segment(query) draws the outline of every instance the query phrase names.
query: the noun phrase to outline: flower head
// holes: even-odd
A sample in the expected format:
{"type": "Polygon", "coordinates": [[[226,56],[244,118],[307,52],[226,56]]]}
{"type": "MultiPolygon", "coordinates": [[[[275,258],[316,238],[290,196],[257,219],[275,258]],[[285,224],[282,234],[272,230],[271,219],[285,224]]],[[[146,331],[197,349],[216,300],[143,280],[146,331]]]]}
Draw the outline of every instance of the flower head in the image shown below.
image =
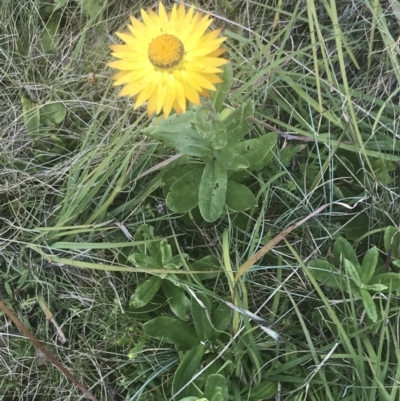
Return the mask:
{"type": "Polygon", "coordinates": [[[186,111],[187,101],[200,105],[200,95],[209,96],[209,91],[216,90],[214,84],[222,82],[218,74],[222,72],[220,67],[230,61],[220,57],[225,50],[219,46],[227,39],[219,36],[221,29],[206,32],[212,21],[209,15],[203,15],[199,12],[194,13],[194,5],[186,12],[184,5],[174,6],[168,14],[160,1],[157,15],[151,8],[147,11],[141,10],[142,22],[131,16],[130,19],[129,32],[115,34],[126,43],[111,46],[113,56],[120,60],[107,64],[119,70],[113,77],[115,86],[124,85],[118,96],[136,96],[135,109],[147,101],[148,114],[160,113],[162,109],[166,118],[173,108],[178,114],[186,111]]]}

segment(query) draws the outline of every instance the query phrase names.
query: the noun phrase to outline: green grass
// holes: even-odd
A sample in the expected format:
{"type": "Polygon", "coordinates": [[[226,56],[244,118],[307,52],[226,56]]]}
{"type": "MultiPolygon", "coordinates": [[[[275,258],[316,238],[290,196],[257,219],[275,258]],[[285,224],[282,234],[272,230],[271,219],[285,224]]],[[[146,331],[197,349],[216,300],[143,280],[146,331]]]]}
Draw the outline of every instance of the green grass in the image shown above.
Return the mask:
{"type": "MultiPolygon", "coordinates": [[[[215,15],[214,27],[223,27],[235,78],[225,104],[236,108],[250,98],[256,105],[251,134],[254,138],[274,128],[280,135],[272,163],[252,176],[248,183],[258,200],[258,207],[237,216],[227,215],[211,225],[174,214],[166,208],[161,188],[162,161],[173,163],[172,153],[140,132],[151,123],[143,108],[133,112],[132,99],[118,98],[110,80],[108,44],[118,42],[114,32],[125,28],[129,14],[138,15],[140,8],[155,5],[150,2],[110,0],[97,8],[95,0],[71,1],[55,10],[39,0],[2,0],[0,10],[0,297],[29,329],[99,400],[170,400],[173,377],[181,356],[173,345],[145,335],[143,325],[151,316],[172,315],[163,298],[162,308],[141,318],[133,313],[128,300],[148,275],[141,269],[123,269],[133,248],[132,238],[142,224],[152,225],[158,237],[168,238],[173,250],[184,260],[180,283],[198,294],[208,294],[213,301],[232,301],[234,273],[255,253],[285,229],[327,204],[325,209],[296,228],[244,274],[236,289],[236,305],[266,319],[283,338],[277,343],[250,319],[234,310],[228,339],[215,344],[226,366],[223,374],[231,381],[230,400],[248,399],[251,388],[266,381],[278,383],[280,400],[397,400],[400,376],[397,320],[399,301],[397,292],[374,294],[380,317],[375,325],[366,318],[360,300],[344,290],[337,291],[315,280],[306,266],[314,258],[332,260],[332,243],[339,236],[345,236],[356,248],[360,261],[367,250],[377,245],[383,266],[387,257],[383,237],[386,226],[398,226],[400,144],[398,140],[399,90],[399,4],[369,0],[279,1],[199,1],[196,6],[215,15]],[[25,129],[21,99],[24,95],[39,105],[61,102],[68,112],[61,125],[41,131],[40,136],[31,136],[25,129]],[[190,265],[211,253],[221,262],[221,274],[204,282],[188,272],[190,265]],[[69,342],[62,344],[36,299],[42,296],[69,342]],[[63,141],[62,149],[55,147],[54,136],[63,141]],[[94,83],[87,78],[94,73],[94,83]]],[[[31,343],[0,311],[0,399],[77,400],[84,396],[67,378],[39,354],[31,343]]],[[[211,350],[202,366],[219,358],[211,350]]]]}

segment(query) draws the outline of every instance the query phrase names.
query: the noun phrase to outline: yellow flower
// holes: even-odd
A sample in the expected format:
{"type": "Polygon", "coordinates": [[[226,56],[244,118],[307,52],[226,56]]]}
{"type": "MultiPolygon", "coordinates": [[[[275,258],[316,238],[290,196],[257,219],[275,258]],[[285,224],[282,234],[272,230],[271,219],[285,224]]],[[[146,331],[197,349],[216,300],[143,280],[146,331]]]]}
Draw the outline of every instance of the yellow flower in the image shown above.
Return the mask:
{"type": "Polygon", "coordinates": [[[214,84],[222,82],[218,74],[222,72],[220,67],[230,61],[220,57],[225,50],[219,46],[227,39],[219,36],[221,29],[207,32],[208,28],[213,21],[208,14],[203,16],[199,11],[195,13],[193,6],[186,12],[183,4],[173,6],[171,12],[167,13],[160,1],[158,15],[151,8],[147,11],[141,10],[142,22],[131,16],[131,23],[128,27],[130,32],[116,33],[118,37],[124,41],[124,45],[111,45],[112,55],[121,60],[110,62],[108,66],[121,70],[112,77],[115,81],[114,86],[125,85],[123,89],[119,92],[119,96],[136,96],[134,110],[147,101],[148,114],[160,113],[162,109],[167,118],[172,108],[179,114],[186,111],[187,100],[197,105],[201,104],[199,95],[209,96],[209,91],[216,90],[214,84]]]}

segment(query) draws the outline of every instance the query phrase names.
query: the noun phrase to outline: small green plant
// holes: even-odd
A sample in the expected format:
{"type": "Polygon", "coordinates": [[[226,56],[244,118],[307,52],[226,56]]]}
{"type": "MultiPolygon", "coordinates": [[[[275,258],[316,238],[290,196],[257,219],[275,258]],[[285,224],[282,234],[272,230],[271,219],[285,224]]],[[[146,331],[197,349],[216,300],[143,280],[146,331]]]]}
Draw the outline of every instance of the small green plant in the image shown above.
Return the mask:
{"type": "Polygon", "coordinates": [[[205,387],[204,393],[200,398],[196,396],[191,396],[180,399],[180,401],[228,401],[229,397],[226,380],[222,375],[218,374],[211,374],[207,379],[205,387]]]}
{"type": "MultiPolygon", "coordinates": [[[[335,241],[333,249],[334,265],[325,260],[317,259],[309,262],[308,267],[315,279],[327,286],[332,288],[351,293],[352,295],[361,299],[367,316],[375,323],[378,319],[378,312],[373,298],[371,293],[377,293],[389,291],[394,291],[400,288],[400,273],[386,272],[385,265],[379,265],[379,253],[377,247],[373,247],[367,251],[361,263],[359,261],[352,245],[345,239],[341,237],[335,241]]],[[[387,252],[390,245],[396,248],[399,244],[399,235],[398,230],[394,227],[387,227],[385,234],[385,245],[387,252]]],[[[395,259],[393,264],[397,264],[400,259],[395,259]]]]}
{"type": "MultiPolygon", "coordinates": [[[[264,356],[255,349],[255,343],[248,317],[243,311],[243,321],[248,330],[244,333],[238,333],[237,341],[232,337],[235,330],[231,328],[232,310],[242,310],[216,296],[211,296],[205,288],[195,292],[190,277],[172,274],[163,274],[150,276],[138,287],[132,295],[127,313],[129,317],[145,320],[144,331],[149,337],[174,345],[180,359],[172,381],[171,393],[177,400],[228,401],[232,394],[240,393],[252,401],[260,401],[276,394],[276,383],[263,376],[256,367],[262,365],[264,356]],[[165,305],[169,306],[175,317],[166,315],[165,305]],[[239,386],[238,381],[245,374],[247,379],[239,386]],[[224,353],[218,357],[218,353],[227,346],[224,353]],[[242,371],[236,367],[241,366],[242,371]]],[[[135,239],[147,243],[136,246],[136,250],[127,259],[138,265],[156,269],[177,270],[185,266],[191,271],[204,272],[195,276],[196,287],[202,286],[204,280],[209,280],[215,277],[216,271],[220,270],[220,262],[213,256],[209,255],[188,265],[186,263],[187,254],[174,254],[166,239],[158,239],[154,234],[153,226],[143,225],[136,231],[135,239]]]]}
{"type": "Polygon", "coordinates": [[[252,401],[260,401],[275,396],[277,389],[276,383],[265,377],[260,379],[252,367],[251,353],[248,349],[254,339],[249,339],[250,333],[240,337],[238,344],[218,358],[218,353],[231,341],[231,335],[228,329],[231,321],[230,307],[223,301],[216,306],[208,295],[200,292],[192,295],[190,306],[192,323],[185,323],[177,319],[166,316],[160,316],[145,323],[144,327],[145,333],[151,337],[162,340],[175,346],[180,356],[180,363],[175,372],[172,384],[172,395],[181,401],[197,400],[208,401],[228,401],[234,393],[240,392],[243,396],[252,401]],[[244,371],[249,375],[249,383],[238,386],[239,377],[242,377],[244,371]],[[237,366],[242,366],[243,372],[238,371],[237,366]]]}
{"type": "Polygon", "coordinates": [[[26,96],[22,96],[21,100],[23,111],[23,119],[26,131],[29,137],[35,140],[35,145],[33,151],[35,155],[39,157],[41,161],[47,161],[51,155],[60,155],[65,154],[68,146],[58,133],[60,127],[66,116],[66,107],[60,102],[49,102],[42,106],[34,102],[26,96]]]}
{"type": "MultiPolygon", "coordinates": [[[[145,280],[136,290],[132,295],[130,301],[130,305],[133,313],[147,312],[148,308],[145,308],[153,299],[161,289],[168,300],[169,305],[174,314],[182,320],[186,320],[186,315],[190,307],[190,302],[175,276],[167,273],[159,276],[154,275],[145,280]]],[[[144,224],[138,228],[136,235],[136,239],[140,241],[149,241],[144,245],[137,245],[137,251],[130,254],[128,259],[136,265],[156,269],[177,270],[181,268],[185,259],[187,258],[187,254],[181,254],[173,255],[171,246],[166,239],[158,240],[154,235],[154,230],[152,226],[144,224]]]]}
{"type": "Polygon", "coordinates": [[[43,128],[53,128],[62,123],[66,115],[66,110],[64,105],[59,102],[50,102],[42,106],[40,106],[27,97],[22,95],[21,101],[23,109],[23,119],[28,135],[34,138],[43,134],[43,128]]]}
{"type": "Polygon", "coordinates": [[[185,163],[166,171],[163,182],[167,206],[175,212],[182,213],[189,212],[198,206],[202,217],[209,222],[213,222],[219,218],[223,212],[225,205],[232,211],[239,212],[256,206],[256,197],[246,185],[242,184],[235,173],[242,171],[257,171],[267,165],[272,158],[272,151],[276,145],[277,137],[276,133],[269,133],[258,138],[250,139],[244,139],[250,128],[247,118],[254,114],[254,104],[250,99],[234,110],[222,107],[224,98],[231,84],[232,78],[231,65],[226,65],[224,71],[224,82],[212,97],[212,102],[180,116],[175,115],[163,120],[158,124],[144,129],[143,133],[153,138],[163,141],[166,146],[174,149],[185,156],[185,163]]]}

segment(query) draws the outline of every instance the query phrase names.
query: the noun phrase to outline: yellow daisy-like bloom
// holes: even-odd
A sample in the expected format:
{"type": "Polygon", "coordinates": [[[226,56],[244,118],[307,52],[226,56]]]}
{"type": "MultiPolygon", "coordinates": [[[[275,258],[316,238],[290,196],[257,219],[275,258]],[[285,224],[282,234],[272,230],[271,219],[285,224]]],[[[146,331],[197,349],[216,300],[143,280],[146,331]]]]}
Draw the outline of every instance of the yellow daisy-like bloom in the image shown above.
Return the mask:
{"type": "Polygon", "coordinates": [[[209,91],[216,90],[214,84],[222,82],[218,74],[222,72],[220,67],[230,61],[220,57],[225,50],[220,47],[221,43],[225,41],[225,37],[218,38],[221,29],[206,32],[213,20],[209,15],[203,15],[199,12],[195,13],[193,6],[186,12],[183,4],[173,6],[171,12],[167,13],[160,1],[158,16],[151,8],[147,11],[141,10],[142,22],[131,16],[131,23],[128,27],[130,32],[116,33],[126,44],[120,45],[111,45],[112,55],[121,60],[110,62],[108,66],[121,70],[112,77],[115,81],[114,86],[125,85],[123,89],[119,92],[119,96],[136,96],[134,110],[147,101],[148,105],[148,114],[160,113],[162,109],[166,118],[173,108],[178,114],[186,111],[187,99],[196,105],[200,104],[200,95],[209,96],[209,91]]]}

